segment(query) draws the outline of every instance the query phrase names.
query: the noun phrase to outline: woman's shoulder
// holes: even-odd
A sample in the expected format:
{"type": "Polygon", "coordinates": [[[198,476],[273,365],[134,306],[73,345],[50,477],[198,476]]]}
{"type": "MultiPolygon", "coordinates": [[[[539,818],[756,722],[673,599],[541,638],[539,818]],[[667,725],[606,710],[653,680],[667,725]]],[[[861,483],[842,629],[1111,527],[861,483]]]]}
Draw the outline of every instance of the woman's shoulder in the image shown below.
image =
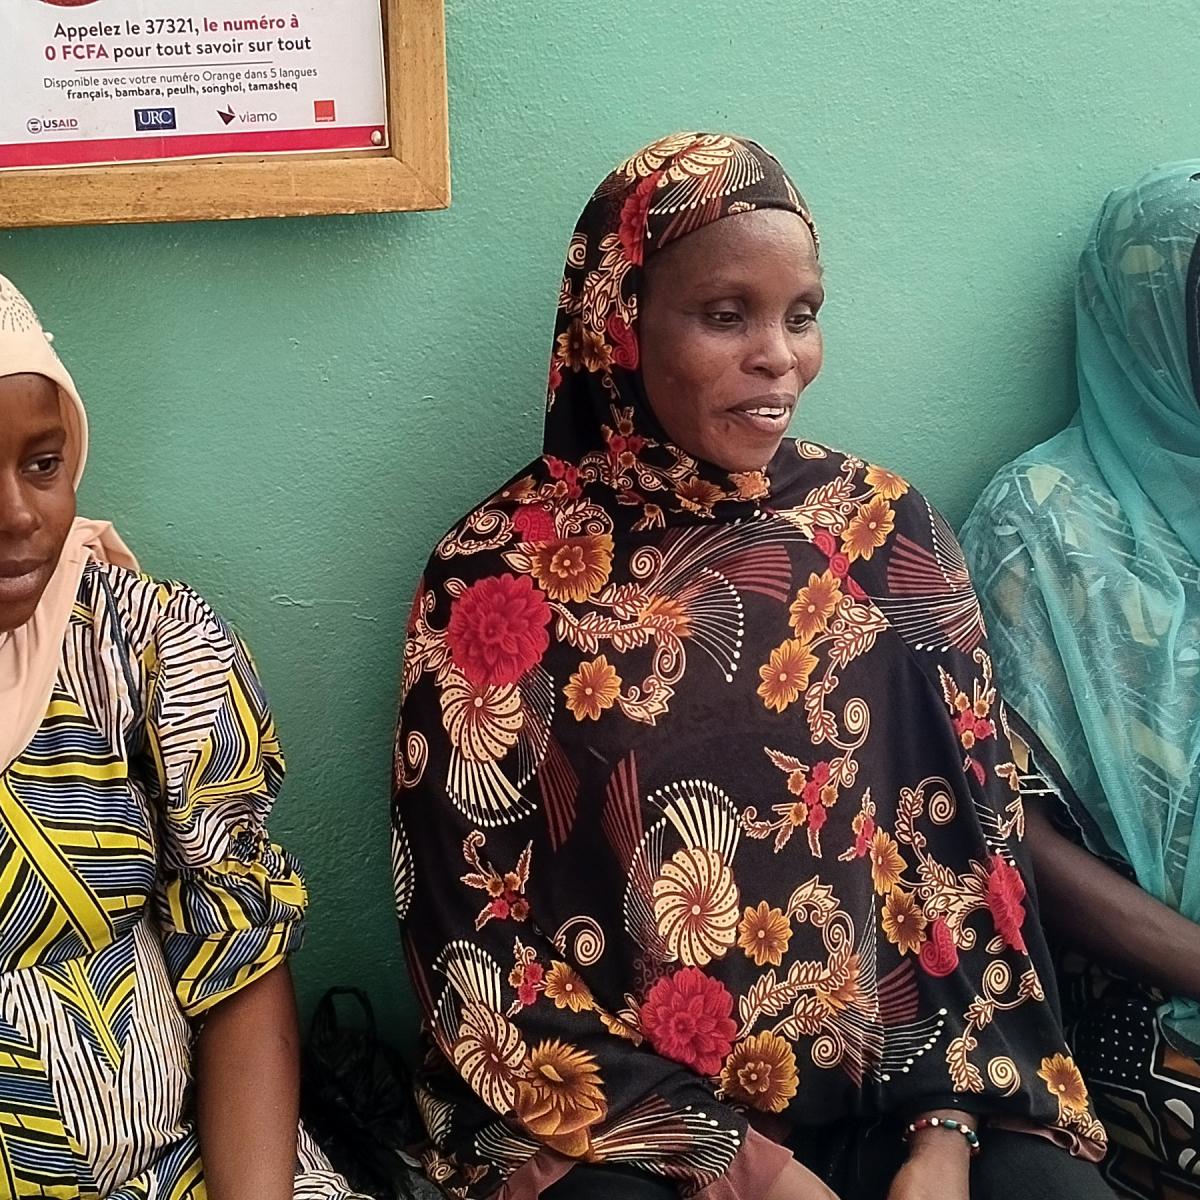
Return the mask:
{"type": "MultiPolygon", "coordinates": [[[[564,496],[575,486],[575,480],[556,480],[553,476],[553,465],[548,469],[541,459],[532,461],[454,521],[437,540],[427,559],[424,573],[426,580],[439,574],[452,559],[488,557],[499,549],[513,529],[526,534],[524,522],[527,517],[530,524],[550,521],[550,500],[542,501],[542,495],[561,483],[564,496]]],[[[562,464],[565,471],[574,470],[562,464]]]]}
{"type": "Polygon", "coordinates": [[[811,507],[817,515],[818,523],[823,509],[831,504],[839,510],[844,522],[861,519],[869,529],[874,521],[876,529],[900,529],[915,521],[924,526],[932,517],[941,520],[940,515],[923,493],[898,471],[853,452],[806,440],[796,440],[795,449],[804,466],[802,475],[804,496],[801,507],[811,507]]]}
{"type": "Polygon", "coordinates": [[[1072,426],[1045,442],[1010,461],[996,471],[981,493],[967,521],[964,531],[989,522],[1020,527],[1057,520],[1073,512],[1115,507],[1087,449],[1082,428],[1072,426]]]}
{"type": "Polygon", "coordinates": [[[1126,524],[1119,505],[1100,475],[1079,427],[1073,426],[1001,467],[986,485],[962,527],[959,537],[972,572],[983,582],[997,571],[1008,571],[1031,556],[1044,566],[1060,566],[1071,558],[1094,551],[1104,541],[1120,535],[1126,524]]]}
{"type": "Polygon", "coordinates": [[[165,630],[190,633],[192,637],[208,643],[223,644],[232,641],[233,636],[223,620],[206,600],[189,585],[177,580],[159,579],[151,575],[112,564],[92,562],[85,570],[80,590],[80,601],[94,615],[100,613],[102,604],[110,609],[121,630],[124,639],[137,654],[161,638],[165,630]]]}

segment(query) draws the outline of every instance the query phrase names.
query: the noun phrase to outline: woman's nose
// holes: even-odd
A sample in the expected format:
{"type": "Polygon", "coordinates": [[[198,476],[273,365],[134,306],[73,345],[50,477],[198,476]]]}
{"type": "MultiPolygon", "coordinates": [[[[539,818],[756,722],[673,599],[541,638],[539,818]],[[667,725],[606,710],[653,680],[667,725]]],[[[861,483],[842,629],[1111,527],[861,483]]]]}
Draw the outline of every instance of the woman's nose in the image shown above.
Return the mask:
{"type": "Polygon", "coordinates": [[[792,350],[786,331],[781,327],[773,324],[756,330],[750,362],[751,369],[774,378],[781,378],[796,367],[796,357],[792,350]]]}
{"type": "Polygon", "coordinates": [[[0,535],[12,538],[26,538],[36,531],[40,523],[36,508],[30,502],[25,488],[19,479],[9,475],[8,477],[0,476],[0,535]]]}

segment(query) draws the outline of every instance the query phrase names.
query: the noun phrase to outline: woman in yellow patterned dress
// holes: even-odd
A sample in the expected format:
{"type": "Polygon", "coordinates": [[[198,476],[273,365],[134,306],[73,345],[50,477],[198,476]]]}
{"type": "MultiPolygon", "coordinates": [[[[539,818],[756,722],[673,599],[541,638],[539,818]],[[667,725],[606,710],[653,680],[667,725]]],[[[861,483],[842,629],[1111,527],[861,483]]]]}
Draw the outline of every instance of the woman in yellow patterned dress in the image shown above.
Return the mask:
{"type": "Polygon", "coordinates": [[[88,424],[76,390],[25,298],[0,275],[0,1195],[122,1200],[266,1200],[347,1196],[347,1188],[297,1127],[296,1018],[286,959],[301,937],[307,893],[295,863],[268,839],[264,823],[284,773],[273,721],[247,651],[202,599],[183,585],[146,579],[110,526],[75,518],[75,493],[86,459],[88,424]]]}

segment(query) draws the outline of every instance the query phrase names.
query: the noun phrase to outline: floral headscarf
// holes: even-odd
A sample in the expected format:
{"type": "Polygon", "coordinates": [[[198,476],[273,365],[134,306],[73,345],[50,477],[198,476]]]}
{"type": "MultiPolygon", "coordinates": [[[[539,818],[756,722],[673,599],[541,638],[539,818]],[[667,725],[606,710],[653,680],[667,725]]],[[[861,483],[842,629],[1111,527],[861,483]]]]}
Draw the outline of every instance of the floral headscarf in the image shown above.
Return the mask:
{"type": "Polygon", "coordinates": [[[720,218],[754,210],[779,209],[800,215],[818,240],[807,206],[778,162],[758,144],[724,135],[680,133],[649,146],[620,165],[597,190],[581,216],[570,242],[557,315],[543,449],[551,471],[568,485],[597,483],[632,512],[635,529],[664,524],[670,511],[710,517],[718,504],[764,498],[770,482],[762,472],[728,474],[671,446],[650,409],[639,369],[638,307],[645,261],[670,243],[720,218]]]}

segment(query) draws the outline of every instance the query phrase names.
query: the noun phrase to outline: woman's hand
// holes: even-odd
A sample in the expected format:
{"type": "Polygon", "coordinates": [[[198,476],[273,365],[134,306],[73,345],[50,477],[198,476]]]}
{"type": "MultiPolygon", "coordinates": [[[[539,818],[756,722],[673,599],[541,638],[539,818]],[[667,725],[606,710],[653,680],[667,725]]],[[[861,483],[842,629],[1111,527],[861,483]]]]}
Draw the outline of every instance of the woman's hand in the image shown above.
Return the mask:
{"type": "MultiPolygon", "coordinates": [[[[797,1161],[793,1160],[780,1175],[763,1200],[838,1200],[837,1196],[815,1175],[797,1161]]],[[[951,1197],[947,1200],[957,1200],[957,1197],[951,1197]]]]}
{"type": "MultiPolygon", "coordinates": [[[[919,1130],[911,1139],[908,1159],[897,1173],[888,1194],[888,1200],[969,1200],[970,1148],[965,1138],[955,1131],[934,1127],[919,1130]]],[[[966,1123],[969,1119],[962,1113],[940,1113],[936,1115],[952,1116],[966,1123]]]]}

